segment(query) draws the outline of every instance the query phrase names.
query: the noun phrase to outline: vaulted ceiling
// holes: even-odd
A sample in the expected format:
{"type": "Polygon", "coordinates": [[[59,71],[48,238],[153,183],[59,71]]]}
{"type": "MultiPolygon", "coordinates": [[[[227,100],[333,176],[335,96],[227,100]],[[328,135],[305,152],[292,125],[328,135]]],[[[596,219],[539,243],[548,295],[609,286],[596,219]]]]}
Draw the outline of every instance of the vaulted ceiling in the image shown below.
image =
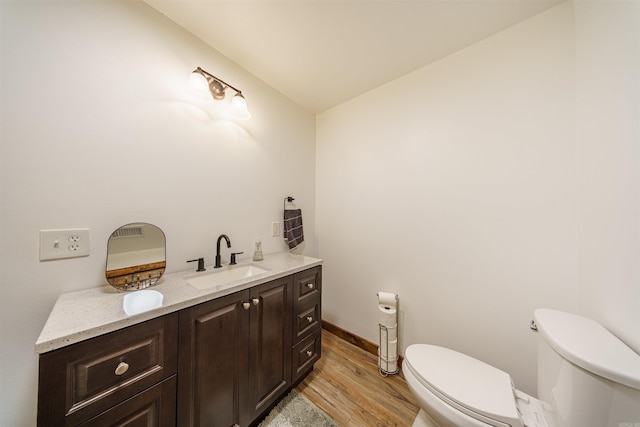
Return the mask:
{"type": "Polygon", "coordinates": [[[562,0],[349,0],[145,0],[148,4],[245,69],[312,113],[319,113],[403,75],[411,72],[556,5],[562,0]]]}

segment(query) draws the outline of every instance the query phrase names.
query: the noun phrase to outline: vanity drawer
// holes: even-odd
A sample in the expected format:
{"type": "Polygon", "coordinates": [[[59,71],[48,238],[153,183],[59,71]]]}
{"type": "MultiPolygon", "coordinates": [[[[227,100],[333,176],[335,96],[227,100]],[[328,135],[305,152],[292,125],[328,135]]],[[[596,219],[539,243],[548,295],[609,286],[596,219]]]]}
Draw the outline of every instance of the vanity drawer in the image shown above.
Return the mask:
{"type": "Polygon", "coordinates": [[[313,302],[310,306],[298,308],[294,321],[294,336],[293,334],[294,343],[298,343],[303,338],[310,334],[313,331],[320,328],[321,324],[321,306],[320,299],[317,299],[317,301],[313,302]]]}
{"type": "Polygon", "coordinates": [[[313,368],[313,364],[321,358],[321,329],[318,329],[310,336],[293,347],[292,380],[292,384],[294,384],[313,368]]]}
{"type": "Polygon", "coordinates": [[[107,426],[130,427],[142,426],[149,427],[175,427],[176,423],[176,375],[134,396],[80,425],[79,427],[100,427],[107,426]]]}
{"type": "Polygon", "coordinates": [[[319,266],[295,274],[293,278],[294,288],[294,304],[305,304],[312,300],[320,298],[321,286],[321,267],[319,266]]]}
{"type": "Polygon", "coordinates": [[[39,370],[39,425],[76,425],[111,408],[115,403],[120,402],[144,390],[177,372],[177,357],[178,323],[177,314],[168,315],[41,355],[39,370]]]}

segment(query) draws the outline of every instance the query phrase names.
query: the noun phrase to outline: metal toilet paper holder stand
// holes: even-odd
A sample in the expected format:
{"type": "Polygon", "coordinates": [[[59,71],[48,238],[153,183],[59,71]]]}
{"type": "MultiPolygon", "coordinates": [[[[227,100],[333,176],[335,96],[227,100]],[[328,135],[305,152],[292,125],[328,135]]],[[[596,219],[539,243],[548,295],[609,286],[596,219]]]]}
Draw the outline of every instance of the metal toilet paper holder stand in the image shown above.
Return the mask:
{"type": "MultiPolygon", "coordinates": [[[[394,356],[392,360],[390,360],[389,355],[389,346],[387,343],[386,350],[386,354],[384,358],[381,352],[381,348],[378,349],[378,364],[380,373],[382,376],[395,375],[399,373],[398,360],[397,352],[394,356]],[[395,370],[391,371],[389,369],[389,363],[395,363],[395,370]],[[384,364],[385,368],[382,368],[384,364]]],[[[397,329],[397,325],[393,328],[389,328],[379,323],[379,341],[382,345],[383,332],[386,332],[386,337],[390,336],[389,335],[389,329],[397,329]]]]}
{"type": "MultiPolygon", "coordinates": [[[[380,374],[384,377],[391,375],[399,374],[397,347],[391,359],[389,352],[389,334],[390,330],[396,330],[394,336],[397,337],[397,331],[398,325],[396,317],[393,327],[389,327],[379,322],[379,341],[380,345],[378,349],[378,365],[380,374]],[[383,332],[386,339],[386,354],[382,355],[383,332]],[[390,364],[395,364],[395,369],[390,371],[390,364]]],[[[395,299],[395,306],[397,307],[399,299],[398,295],[394,295],[395,299]]],[[[380,298],[380,293],[375,294],[380,298]]]]}

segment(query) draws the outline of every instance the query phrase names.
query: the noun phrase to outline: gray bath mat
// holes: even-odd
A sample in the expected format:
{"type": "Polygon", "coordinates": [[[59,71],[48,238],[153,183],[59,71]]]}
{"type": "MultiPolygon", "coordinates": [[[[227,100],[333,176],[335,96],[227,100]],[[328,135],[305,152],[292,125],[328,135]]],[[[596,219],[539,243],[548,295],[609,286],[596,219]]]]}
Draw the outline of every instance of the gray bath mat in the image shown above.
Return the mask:
{"type": "Polygon", "coordinates": [[[259,427],[338,427],[336,423],[326,414],[294,389],[281,401],[278,404],[260,424],[259,427]]]}

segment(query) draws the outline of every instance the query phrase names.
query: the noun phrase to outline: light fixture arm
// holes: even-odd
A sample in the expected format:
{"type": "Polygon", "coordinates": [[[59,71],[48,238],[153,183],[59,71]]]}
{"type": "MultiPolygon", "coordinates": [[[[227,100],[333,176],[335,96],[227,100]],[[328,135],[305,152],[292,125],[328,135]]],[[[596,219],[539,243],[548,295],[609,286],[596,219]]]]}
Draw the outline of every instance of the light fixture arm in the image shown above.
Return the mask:
{"type": "MultiPolygon", "coordinates": [[[[225,98],[226,89],[229,88],[236,92],[231,102],[231,111],[236,118],[244,120],[249,119],[251,115],[248,110],[246,100],[240,90],[199,67],[198,67],[192,72],[191,76],[198,75],[202,77],[205,81],[201,81],[201,84],[206,82],[209,92],[214,100],[221,100],[225,98]]],[[[201,79],[199,77],[193,82],[197,84],[196,81],[201,79]]]]}
{"type": "Polygon", "coordinates": [[[238,89],[219,78],[206,71],[200,67],[197,67],[193,72],[199,73],[206,77],[208,81],[210,79],[211,79],[220,83],[224,85],[224,89],[229,88],[233,90],[237,93],[242,93],[242,91],[238,89]]]}

